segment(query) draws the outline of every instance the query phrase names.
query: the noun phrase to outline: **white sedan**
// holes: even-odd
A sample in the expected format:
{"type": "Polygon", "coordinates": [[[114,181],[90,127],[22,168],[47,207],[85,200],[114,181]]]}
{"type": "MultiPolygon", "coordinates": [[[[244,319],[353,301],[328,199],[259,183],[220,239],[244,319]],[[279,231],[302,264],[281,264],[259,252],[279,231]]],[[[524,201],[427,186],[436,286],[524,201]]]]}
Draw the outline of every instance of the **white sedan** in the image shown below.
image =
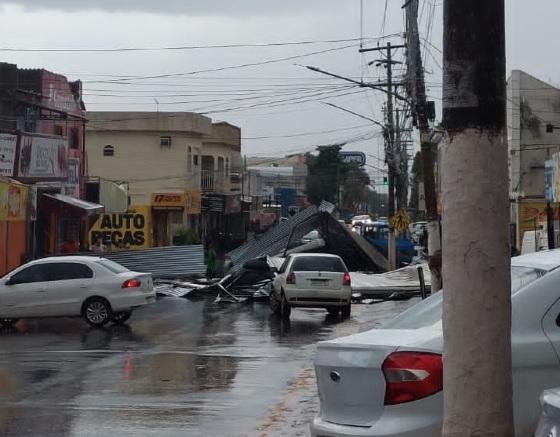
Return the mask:
{"type": "Polygon", "coordinates": [[[342,259],[337,255],[318,253],[301,253],[289,255],[280,268],[273,282],[273,288],[270,298],[270,308],[276,314],[289,319],[292,307],[317,307],[327,309],[332,316],[340,312],[345,319],[351,316],[351,279],[347,268],[342,259]]]}
{"type": "Polygon", "coordinates": [[[119,264],[102,257],[74,256],[46,258],[30,262],[9,273],[0,280],[0,324],[11,325],[21,318],[56,317],[65,317],[82,316],[91,326],[101,326],[111,321],[117,323],[126,321],[130,316],[134,308],[155,302],[156,298],[151,274],[133,272],[119,264]]]}
{"type": "MultiPolygon", "coordinates": [[[[441,435],[443,404],[442,358],[443,342],[441,316],[443,291],[423,301],[401,314],[382,328],[319,344],[315,362],[320,401],[320,412],[311,425],[312,437],[371,437],[375,436],[394,437],[435,437],[441,435]]],[[[560,386],[560,268],[560,249],[512,258],[512,355],[514,395],[514,414],[517,437],[530,437],[534,432],[540,415],[539,396],[544,389],[560,386]]]]}

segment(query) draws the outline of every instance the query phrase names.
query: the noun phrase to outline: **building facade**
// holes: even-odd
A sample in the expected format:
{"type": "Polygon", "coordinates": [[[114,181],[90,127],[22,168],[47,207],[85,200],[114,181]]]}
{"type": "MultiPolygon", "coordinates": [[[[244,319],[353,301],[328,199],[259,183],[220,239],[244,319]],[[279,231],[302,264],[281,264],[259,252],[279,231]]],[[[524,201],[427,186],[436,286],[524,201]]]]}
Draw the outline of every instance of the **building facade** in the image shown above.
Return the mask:
{"type": "MultiPolygon", "coordinates": [[[[171,245],[178,235],[190,230],[202,239],[216,229],[224,227],[224,221],[241,212],[240,181],[237,175],[241,167],[240,145],[240,129],[227,123],[213,123],[210,118],[195,113],[173,112],[87,112],[86,145],[88,164],[88,182],[95,184],[97,179],[108,180],[128,187],[129,213],[136,216],[137,223],[122,223],[121,213],[109,218],[102,217],[95,227],[94,232],[103,232],[104,244],[123,245],[130,248],[171,245]],[[118,232],[123,233],[143,232],[143,238],[121,241],[118,232]]],[[[92,232],[92,241],[101,234],[92,232]]]]}
{"type": "MultiPolygon", "coordinates": [[[[547,205],[545,198],[545,161],[560,150],[560,130],[556,128],[560,125],[560,89],[519,70],[513,70],[507,85],[507,105],[510,184],[512,244],[515,248],[520,249],[524,231],[542,228],[546,229],[547,205]]],[[[555,208],[555,217],[558,218],[558,208],[555,208]]]]}
{"type": "Polygon", "coordinates": [[[71,249],[77,252],[84,241],[90,217],[100,211],[98,207],[80,202],[83,193],[85,114],[85,108],[82,98],[82,87],[80,81],[69,82],[66,77],[43,69],[19,69],[16,64],[0,63],[0,175],[11,178],[28,185],[27,195],[30,199],[26,220],[26,259],[64,252],[71,249]]]}
{"type": "Polygon", "coordinates": [[[246,180],[244,184],[244,193],[250,197],[252,202],[251,215],[251,220],[256,230],[262,231],[273,225],[282,217],[287,217],[308,206],[306,191],[306,181],[308,172],[306,162],[306,156],[302,154],[283,157],[248,157],[246,161],[246,180]]]}

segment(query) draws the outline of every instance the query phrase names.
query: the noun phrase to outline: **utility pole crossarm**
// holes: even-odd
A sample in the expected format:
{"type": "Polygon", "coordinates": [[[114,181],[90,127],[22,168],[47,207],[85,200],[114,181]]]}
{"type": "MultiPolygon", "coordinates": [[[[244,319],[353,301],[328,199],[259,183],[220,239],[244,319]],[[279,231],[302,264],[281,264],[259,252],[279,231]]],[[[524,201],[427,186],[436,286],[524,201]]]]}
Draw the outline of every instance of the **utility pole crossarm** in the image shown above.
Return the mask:
{"type": "MultiPolygon", "coordinates": [[[[381,47],[369,48],[365,48],[359,49],[359,51],[360,53],[365,52],[378,51],[385,50],[388,48],[384,46],[379,46],[381,47]]],[[[390,45],[391,49],[407,48],[407,45],[405,44],[401,44],[403,45],[390,45]]]]}

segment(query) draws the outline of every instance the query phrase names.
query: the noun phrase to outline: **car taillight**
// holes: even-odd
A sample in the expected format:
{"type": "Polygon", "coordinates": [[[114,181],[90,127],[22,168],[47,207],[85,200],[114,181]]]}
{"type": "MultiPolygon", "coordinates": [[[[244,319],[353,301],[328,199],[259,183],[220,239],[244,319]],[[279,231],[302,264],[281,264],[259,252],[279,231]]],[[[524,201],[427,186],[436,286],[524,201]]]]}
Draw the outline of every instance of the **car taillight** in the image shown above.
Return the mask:
{"type": "Polygon", "coordinates": [[[433,395],[443,389],[443,369],[442,356],[439,354],[416,352],[395,352],[388,356],[385,360],[382,367],[386,382],[385,405],[394,405],[413,401],[433,395]]]}
{"type": "Polygon", "coordinates": [[[286,278],[286,283],[289,284],[296,284],[295,272],[291,272],[286,278]]]}
{"type": "Polygon", "coordinates": [[[343,285],[346,286],[350,286],[351,284],[351,277],[349,273],[350,272],[345,272],[343,278],[343,285]]]}
{"type": "Polygon", "coordinates": [[[136,279],[126,280],[122,285],[121,288],[125,289],[130,288],[139,288],[141,285],[141,281],[136,279]]]}

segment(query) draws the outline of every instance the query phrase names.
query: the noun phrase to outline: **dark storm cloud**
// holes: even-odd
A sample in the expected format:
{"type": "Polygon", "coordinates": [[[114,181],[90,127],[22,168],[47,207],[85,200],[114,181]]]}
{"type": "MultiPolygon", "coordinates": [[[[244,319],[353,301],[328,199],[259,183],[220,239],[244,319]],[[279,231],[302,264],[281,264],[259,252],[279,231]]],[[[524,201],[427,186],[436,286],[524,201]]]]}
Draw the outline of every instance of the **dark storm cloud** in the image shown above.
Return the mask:
{"type": "Polygon", "coordinates": [[[0,5],[15,5],[22,6],[27,10],[57,10],[77,12],[81,11],[96,10],[112,12],[148,12],[160,14],[178,14],[206,16],[266,16],[279,14],[284,15],[298,15],[304,12],[323,11],[341,3],[334,0],[159,0],[95,0],[91,1],[83,0],[0,0],[0,5]]]}

